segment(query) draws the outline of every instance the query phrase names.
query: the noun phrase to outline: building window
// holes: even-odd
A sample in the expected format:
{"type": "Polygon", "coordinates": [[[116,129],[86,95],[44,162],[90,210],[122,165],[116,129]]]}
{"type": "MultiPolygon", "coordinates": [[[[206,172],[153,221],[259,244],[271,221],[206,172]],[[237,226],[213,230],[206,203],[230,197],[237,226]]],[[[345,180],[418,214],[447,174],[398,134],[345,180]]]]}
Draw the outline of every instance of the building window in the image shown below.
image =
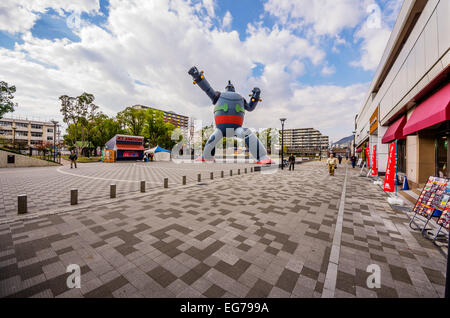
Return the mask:
{"type": "Polygon", "coordinates": [[[47,128],[47,132],[49,133],[53,133],[53,128],[47,128]]]}
{"type": "Polygon", "coordinates": [[[53,140],[53,137],[51,136],[47,136],[47,140],[49,141],[53,140]]]}
{"type": "Polygon", "coordinates": [[[5,121],[0,121],[0,125],[3,126],[10,126],[13,124],[11,122],[5,121]]]}
{"type": "Polygon", "coordinates": [[[36,132],[31,132],[31,136],[34,137],[42,137],[42,133],[36,132]]]}
{"type": "Polygon", "coordinates": [[[398,172],[405,173],[406,173],[406,139],[400,139],[398,140],[397,141],[397,168],[398,172]]]}
{"type": "Polygon", "coordinates": [[[31,124],[31,128],[34,129],[42,129],[42,125],[36,124],[31,124]]]}

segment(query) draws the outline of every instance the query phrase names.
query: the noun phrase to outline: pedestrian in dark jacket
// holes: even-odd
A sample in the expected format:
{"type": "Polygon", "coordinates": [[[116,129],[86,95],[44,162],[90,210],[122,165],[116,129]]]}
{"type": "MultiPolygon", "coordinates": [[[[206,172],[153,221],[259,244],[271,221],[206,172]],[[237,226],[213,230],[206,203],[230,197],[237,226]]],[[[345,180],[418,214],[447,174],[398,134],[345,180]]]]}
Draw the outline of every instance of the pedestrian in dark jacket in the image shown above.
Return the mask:
{"type": "Polygon", "coordinates": [[[73,167],[74,164],[76,169],[77,167],[76,162],[77,158],[77,154],[73,151],[72,151],[69,157],[69,158],[71,162],[71,170],[73,167]]]}
{"type": "Polygon", "coordinates": [[[293,171],[295,167],[295,157],[292,153],[291,156],[289,158],[289,171],[291,171],[291,166],[293,171]]]}
{"type": "Polygon", "coordinates": [[[340,155],[338,155],[338,160],[340,165],[342,161],[342,156],[340,155]]]}
{"type": "Polygon", "coordinates": [[[353,155],[351,157],[352,168],[355,168],[356,164],[356,157],[357,156],[353,155]]]}

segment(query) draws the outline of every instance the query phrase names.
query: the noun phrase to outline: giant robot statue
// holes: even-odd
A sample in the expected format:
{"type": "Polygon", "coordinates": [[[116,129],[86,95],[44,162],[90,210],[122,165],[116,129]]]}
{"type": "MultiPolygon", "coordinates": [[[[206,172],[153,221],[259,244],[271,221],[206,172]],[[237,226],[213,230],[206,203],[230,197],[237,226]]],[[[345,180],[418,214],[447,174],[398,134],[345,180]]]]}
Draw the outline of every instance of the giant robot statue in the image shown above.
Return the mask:
{"type": "Polygon", "coordinates": [[[214,160],[215,151],[215,147],[218,142],[222,140],[222,137],[227,137],[227,129],[235,130],[233,136],[244,138],[247,147],[252,155],[256,160],[258,164],[270,164],[274,162],[267,156],[266,148],[251,131],[247,128],[242,127],[245,111],[253,111],[260,100],[260,89],[256,87],[252,90],[251,98],[248,103],[242,96],[235,92],[234,86],[229,81],[225,92],[218,92],[213,89],[203,75],[203,71],[199,72],[195,65],[187,73],[193,77],[193,83],[196,84],[211,98],[213,105],[217,105],[214,109],[214,113],[216,128],[214,132],[209,138],[206,144],[202,157],[196,160],[206,161],[207,160],[214,160]]]}

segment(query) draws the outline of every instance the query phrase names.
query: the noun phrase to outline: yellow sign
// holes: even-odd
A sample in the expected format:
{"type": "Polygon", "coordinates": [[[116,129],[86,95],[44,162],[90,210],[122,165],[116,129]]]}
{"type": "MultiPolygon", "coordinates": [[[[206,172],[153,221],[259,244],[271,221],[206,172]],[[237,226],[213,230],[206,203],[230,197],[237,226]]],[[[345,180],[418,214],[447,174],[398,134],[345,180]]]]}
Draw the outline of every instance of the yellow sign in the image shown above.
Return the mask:
{"type": "Polygon", "coordinates": [[[377,107],[374,112],[370,118],[370,128],[369,133],[372,134],[376,129],[377,131],[378,125],[378,107],[377,107]]]}
{"type": "Polygon", "coordinates": [[[113,150],[104,150],[103,155],[103,162],[115,162],[115,151],[113,150]]]}

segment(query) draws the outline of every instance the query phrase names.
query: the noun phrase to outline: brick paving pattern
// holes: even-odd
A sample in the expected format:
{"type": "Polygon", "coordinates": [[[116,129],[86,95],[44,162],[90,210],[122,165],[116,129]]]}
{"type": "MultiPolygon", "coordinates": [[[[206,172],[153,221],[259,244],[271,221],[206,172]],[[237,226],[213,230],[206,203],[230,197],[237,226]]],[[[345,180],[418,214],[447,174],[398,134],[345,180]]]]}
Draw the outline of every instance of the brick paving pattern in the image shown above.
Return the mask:
{"type": "MultiPolygon", "coordinates": [[[[168,189],[156,195],[143,195],[133,199],[117,201],[99,208],[84,208],[67,213],[49,215],[0,225],[0,297],[322,297],[346,170],[342,165],[336,172],[336,177],[329,177],[322,162],[297,165],[295,172],[286,171],[273,174],[243,174],[212,182],[205,175],[202,184],[185,188],[168,189]],[[78,264],[81,269],[81,288],[69,289],[66,284],[67,277],[66,268],[69,264],[78,264]]],[[[334,297],[443,297],[445,280],[446,257],[436,246],[408,227],[408,219],[404,212],[396,212],[387,204],[385,194],[368,180],[359,176],[359,170],[348,168],[347,181],[338,267],[334,297]],[[377,264],[381,269],[381,288],[368,289],[365,281],[370,274],[366,271],[368,264],[377,264]]],[[[100,169],[96,176],[108,175],[100,169]]],[[[122,179],[127,177],[127,171],[123,171],[122,179]]]]}
{"type": "Polygon", "coordinates": [[[220,177],[220,171],[224,170],[226,176],[230,169],[234,169],[236,174],[237,169],[243,169],[251,165],[243,163],[239,164],[228,163],[218,164],[188,164],[184,163],[180,164],[161,162],[144,163],[140,162],[120,163],[79,163],[77,169],[70,169],[70,164],[58,167],[0,169],[0,215],[0,219],[17,214],[17,196],[23,194],[28,195],[28,209],[29,213],[44,212],[50,210],[70,206],[70,189],[75,188],[79,190],[79,203],[93,202],[108,198],[110,184],[117,184],[117,196],[139,192],[140,186],[139,182],[145,179],[147,190],[162,187],[164,178],[169,178],[169,186],[181,184],[183,175],[187,176],[187,183],[193,183],[197,181],[197,174],[202,173],[202,179],[209,178],[209,172],[215,172],[215,178],[220,177]]]}

